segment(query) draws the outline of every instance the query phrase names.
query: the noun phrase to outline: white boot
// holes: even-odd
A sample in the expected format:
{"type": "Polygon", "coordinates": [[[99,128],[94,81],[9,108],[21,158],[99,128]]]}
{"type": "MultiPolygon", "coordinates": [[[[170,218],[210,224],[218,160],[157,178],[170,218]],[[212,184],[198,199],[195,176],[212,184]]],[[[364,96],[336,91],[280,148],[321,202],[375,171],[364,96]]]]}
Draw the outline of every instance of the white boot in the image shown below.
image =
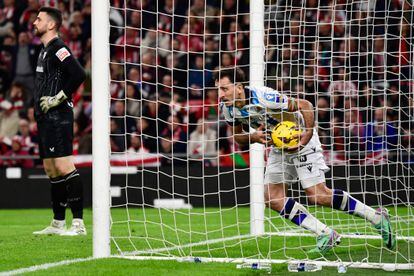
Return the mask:
{"type": "Polygon", "coordinates": [[[87,233],[84,223],[82,219],[73,219],[72,222],[71,228],[67,231],[60,234],[62,236],[71,236],[86,235],[87,233]]]}
{"type": "Polygon", "coordinates": [[[53,219],[50,225],[51,226],[49,226],[42,230],[33,232],[34,235],[60,235],[66,231],[65,224],[65,220],[57,220],[53,219]]]}

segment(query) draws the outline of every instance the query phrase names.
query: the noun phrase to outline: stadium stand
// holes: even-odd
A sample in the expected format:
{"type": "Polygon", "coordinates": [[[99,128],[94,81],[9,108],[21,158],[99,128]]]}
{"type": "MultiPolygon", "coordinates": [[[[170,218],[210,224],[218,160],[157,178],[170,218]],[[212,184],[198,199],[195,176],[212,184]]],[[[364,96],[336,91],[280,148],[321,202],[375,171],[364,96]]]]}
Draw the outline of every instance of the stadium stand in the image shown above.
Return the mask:
{"type": "MultiPolygon", "coordinates": [[[[171,143],[159,138],[173,131],[178,143],[190,141],[197,134],[196,123],[203,118],[218,118],[217,93],[211,78],[212,70],[221,67],[239,65],[248,76],[248,1],[224,1],[221,23],[217,17],[220,1],[208,0],[205,10],[205,0],[185,1],[173,7],[178,1],[144,1],[131,0],[125,16],[119,10],[111,9],[111,26],[126,26],[126,28],[111,28],[111,80],[112,113],[111,128],[111,144],[112,152],[128,151],[150,153],[160,151],[165,154],[171,151],[171,143]],[[204,104],[204,108],[187,111],[186,107],[204,104]],[[211,16],[205,23],[196,16],[211,16]],[[132,115],[126,120],[116,118],[125,114],[132,115]],[[127,62],[127,66],[117,65],[116,62],[127,62]],[[136,119],[141,113],[145,118],[136,119]],[[153,131],[158,124],[158,133],[153,131]]],[[[411,63],[408,48],[413,31],[408,24],[388,24],[393,27],[387,29],[381,14],[384,8],[379,0],[375,9],[378,16],[375,32],[377,37],[372,50],[364,39],[359,41],[346,38],[343,25],[336,24],[333,31],[328,23],[331,17],[340,18],[346,14],[354,18],[351,32],[362,38],[366,26],[363,8],[351,13],[341,13],[340,9],[333,15],[333,9],[326,9],[319,13],[308,11],[304,20],[298,11],[292,11],[292,21],[290,25],[291,48],[284,48],[281,56],[276,50],[267,52],[268,60],[275,61],[267,65],[268,76],[281,71],[286,78],[280,78],[269,84],[280,90],[308,99],[317,107],[320,137],[328,150],[334,148],[336,162],[347,160],[353,151],[367,152],[365,159],[375,163],[382,159],[384,151],[396,150],[397,129],[400,123],[411,124],[408,120],[399,116],[410,113],[387,107],[413,108],[407,97],[398,97],[398,93],[408,94],[412,85],[409,81],[411,63]],[[316,24],[308,24],[302,31],[306,41],[295,41],[301,20],[321,23],[316,36],[316,24]],[[301,73],[294,68],[294,64],[306,64],[301,81],[291,81],[301,73]],[[365,107],[370,99],[375,107],[385,107],[375,112],[374,117],[365,107]],[[385,122],[385,126],[392,135],[385,136],[383,129],[379,129],[378,122],[385,122]],[[332,117],[329,110],[331,102],[338,111],[332,117]],[[369,72],[367,64],[373,59],[374,71],[369,72]],[[332,30],[336,41],[330,43],[332,30]],[[385,87],[387,93],[376,93],[385,87]],[[385,43],[385,33],[391,38],[385,43]],[[293,46],[306,42],[304,47],[293,46]],[[297,63],[292,59],[306,59],[297,63]],[[311,39],[318,36],[318,42],[311,39]],[[400,33],[405,39],[399,39],[400,33]]],[[[0,166],[20,166],[27,167],[39,165],[38,161],[7,160],[7,156],[29,155],[37,157],[37,132],[31,108],[31,92],[33,88],[36,59],[41,46],[39,39],[34,36],[32,24],[39,8],[45,1],[31,0],[23,1],[5,0],[0,5],[0,153],[3,157],[0,166]]],[[[75,0],[47,1],[49,5],[58,7],[65,17],[60,34],[87,71],[87,80],[74,96],[75,128],[75,155],[91,154],[91,1],[75,0]]],[[[236,146],[231,139],[219,139],[218,149],[209,149],[210,152],[231,153],[236,146]]],[[[401,147],[414,143],[414,133],[405,132],[401,137],[401,147]]],[[[192,144],[190,153],[184,143],[180,146],[174,146],[174,150],[183,154],[194,154],[198,147],[192,144]]],[[[212,136],[222,138],[231,136],[224,123],[212,136]]],[[[402,12],[401,1],[389,1],[389,9],[402,12]]],[[[123,1],[112,0],[112,6],[122,8],[123,1]]],[[[406,162],[413,162],[414,156],[405,156],[406,162]]],[[[331,0],[319,1],[329,7],[331,0]]],[[[276,36],[268,42],[278,44],[276,36]]],[[[318,1],[308,1],[309,8],[318,1]]],[[[352,3],[343,7],[352,10],[352,3]]],[[[414,127],[402,126],[406,130],[414,127]]]]}

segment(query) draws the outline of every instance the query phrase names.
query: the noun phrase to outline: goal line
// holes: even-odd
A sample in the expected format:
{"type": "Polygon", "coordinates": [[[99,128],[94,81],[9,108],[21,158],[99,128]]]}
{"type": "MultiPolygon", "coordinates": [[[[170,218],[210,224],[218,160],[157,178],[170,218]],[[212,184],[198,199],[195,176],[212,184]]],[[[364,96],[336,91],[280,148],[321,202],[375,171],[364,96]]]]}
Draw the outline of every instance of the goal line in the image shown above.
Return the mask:
{"type": "MultiPolygon", "coordinates": [[[[214,239],[200,242],[191,243],[169,247],[160,248],[147,250],[142,250],[126,252],[122,252],[119,256],[130,256],[143,255],[148,254],[148,255],[188,248],[219,243],[236,240],[250,239],[254,239],[261,238],[268,236],[291,237],[317,237],[313,234],[309,233],[303,233],[291,231],[286,231],[282,232],[266,232],[260,236],[249,234],[243,235],[239,235],[231,237],[214,239]]],[[[341,238],[355,239],[378,240],[382,240],[382,237],[379,235],[351,234],[341,234],[341,238]]],[[[414,237],[410,236],[403,236],[397,235],[395,239],[405,241],[414,242],[414,237]]],[[[122,238],[121,236],[116,238],[122,238]]],[[[175,258],[180,258],[178,257],[172,257],[175,258]]]]}

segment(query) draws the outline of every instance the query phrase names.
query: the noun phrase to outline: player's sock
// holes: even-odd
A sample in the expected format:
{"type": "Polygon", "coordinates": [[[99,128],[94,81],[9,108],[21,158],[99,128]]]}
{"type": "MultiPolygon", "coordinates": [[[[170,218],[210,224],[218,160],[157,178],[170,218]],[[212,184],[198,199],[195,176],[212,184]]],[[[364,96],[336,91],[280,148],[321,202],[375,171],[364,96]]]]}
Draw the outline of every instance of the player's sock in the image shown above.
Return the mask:
{"type": "Polygon", "coordinates": [[[51,198],[53,211],[54,215],[54,219],[57,220],[61,221],[65,220],[65,212],[67,204],[67,192],[65,180],[62,177],[58,176],[60,177],[50,178],[51,188],[51,198]]]}
{"type": "Polygon", "coordinates": [[[75,168],[75,170],[68,174],[63,177],[66,181],[66,186],[68,191],[68,195],[67,199],[73,215],[73,218],[78,219],[82,219],[83,217],[83,187],[80,176],[77,170],[75,168]]]}
{"type": "Polygon", "coordinates": [[[348,193],[342,190],[334,189],[333,191],[332,204],[332,208],[344,211],[349,213],[363,218],[369,221],[374,224],[378,224],[381,220],[381,215],[376,212],[373,208],[361,202],[353,197],[348,193]]]}
{"type": "Polygon", "coordinates": [[[297,202],[291,198],[287,198],[283,209],[280,213],[280,215],[290,220],[297,225],[300,226],[317,234],[318,236],[324,234],[329,234],[332,230],[327,226],[321,222],[311,214],[308,211],[303,205],[297,202]]]}

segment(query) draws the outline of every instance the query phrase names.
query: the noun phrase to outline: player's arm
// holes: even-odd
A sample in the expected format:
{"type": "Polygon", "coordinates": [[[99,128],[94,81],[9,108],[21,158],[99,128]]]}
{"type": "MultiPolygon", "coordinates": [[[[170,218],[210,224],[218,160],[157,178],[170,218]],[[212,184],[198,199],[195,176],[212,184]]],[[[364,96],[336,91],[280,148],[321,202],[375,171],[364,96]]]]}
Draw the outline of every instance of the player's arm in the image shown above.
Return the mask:
{"type": "MultiPolygon", "coordinates": [[[[72,95],[79,87],[84,81],[86,79],[86,75],[85,71],[81,65],[80,64],[78,60],[69,53],[69,56],[60,62],[62,62],[62,67],[64,74],[65,78],[63,81],[63,85],[62,89],[64,92],[68,97],[72,95]]],[[[58,60],[60,61],[59,57],[58,60]]]]}
{"type": "Polygon", "coordinates": [[[43,112],[47,114],[48,110],[59,105],[71,96],[78,88],[85,79],[86,78],[86,74],[84,70],[78,61],[73,56],[66,47],[62,47],[54,54],[58,64],[60,63],[63,73],[62,86],[62,90],[58,92],[55,96],[45,96],[41,98],[40,102],[40,106],[43,112]]]}
{"type": "Polygon", "coordinates": [[[313,130],[315,123],[314,112],[312,103],[306,100],[302,99],[289,98],[288,109],[291,112],[300,111],[303,116],[305,125],[305,131],[303,131],[301,137],[300,142],[298,147],[295,147],[289,150],[294,150],[301,146],[303,146],[307,144],[311,139],[313,135],[313,130]]]}
{"type": "Polygon", "coordinates": [[[244,132],[242,124],[239,124],[232,127],[235,141],[240,145],[246,145],[250,143],[259,143],[267,145],[271,140],[270,138],[263,129],[263,126],[260,127],[253,133],[244,132]]]}

